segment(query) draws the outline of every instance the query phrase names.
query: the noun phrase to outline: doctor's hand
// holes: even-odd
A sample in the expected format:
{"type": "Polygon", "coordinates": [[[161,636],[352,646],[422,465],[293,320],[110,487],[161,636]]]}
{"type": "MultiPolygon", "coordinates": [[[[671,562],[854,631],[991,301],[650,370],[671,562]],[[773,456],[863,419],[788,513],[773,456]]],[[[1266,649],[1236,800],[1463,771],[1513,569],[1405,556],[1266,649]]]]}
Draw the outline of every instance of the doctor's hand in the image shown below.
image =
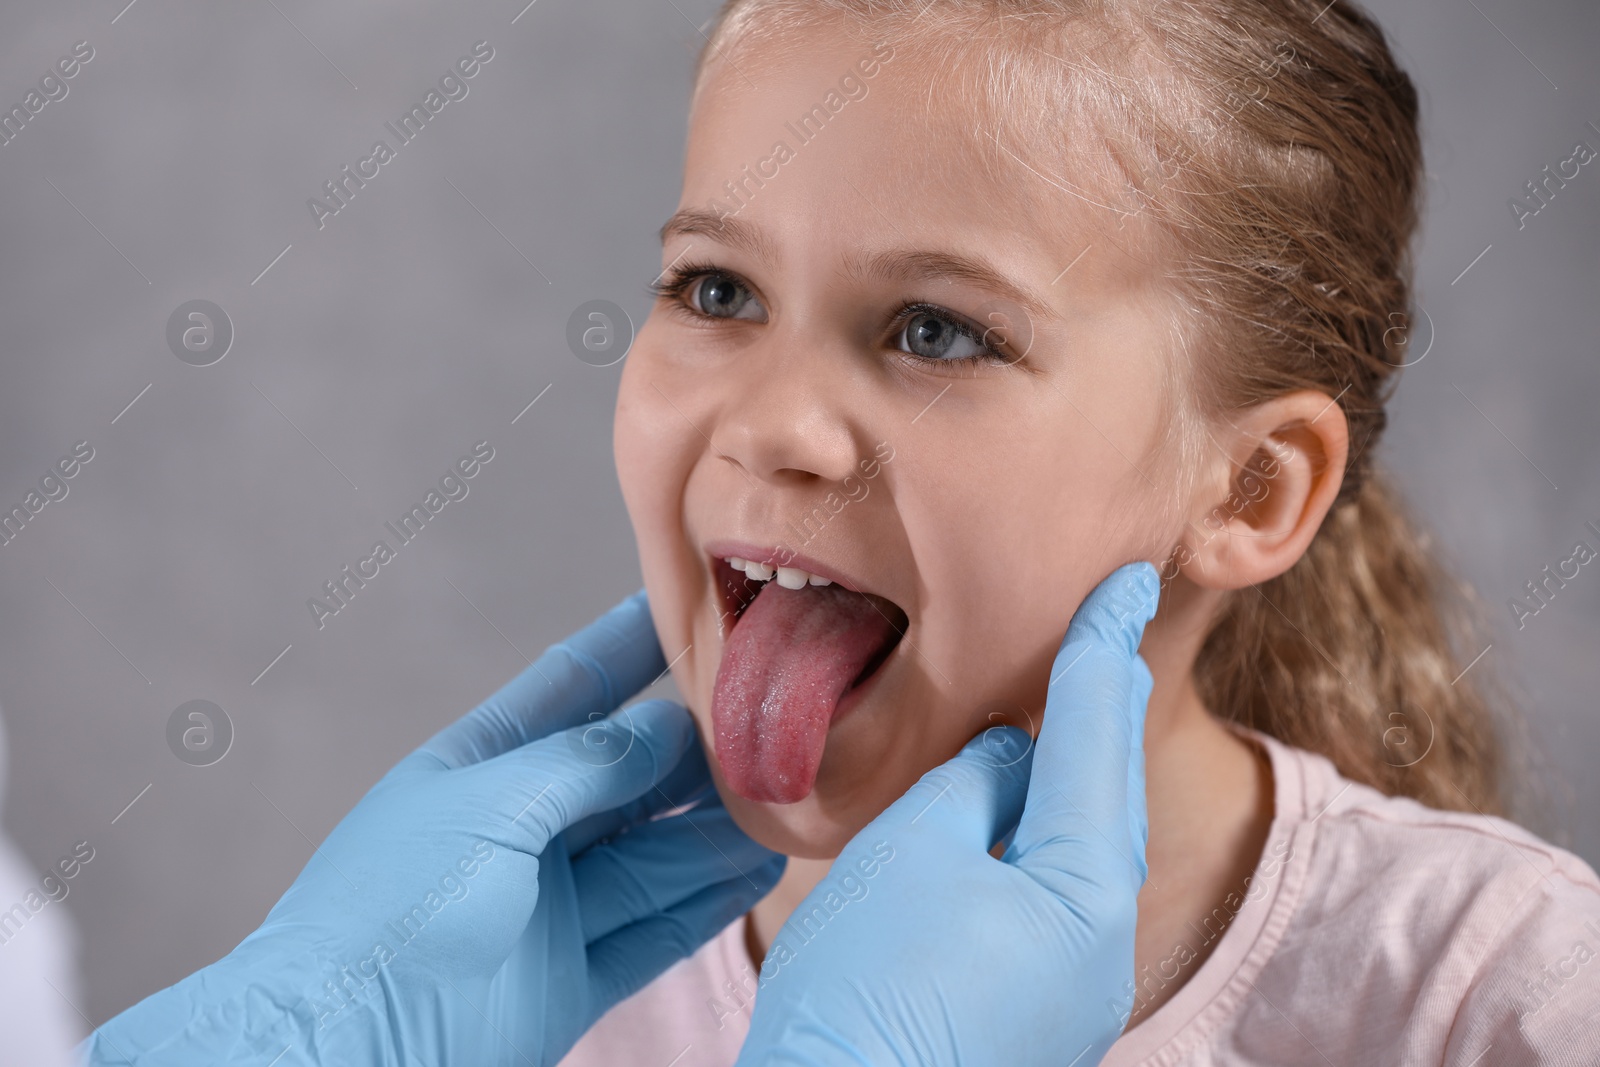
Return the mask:
{"type": "Polygon", "coordinates": [[[1155,568],[1139,562],[1119,569],[1095,589],[1074,614],[1057,657],[1037,743],[1012,726],[993,727],[916,785],[850,841],[822,881],[780,929],[761,969],[749,1034],[738,1062],[742,1065],[904,1064],[1089,1065],[1097,1063],[1121,1031],[1133,975],[1136,896],[1145,879],[1144,713],[1153,680],[1136,650],[1160,594],[1155,568]],[[999,860],[988,851],[1014,825],[1014,837],[999,860]]]}
{"type": "Polygon", "coordinates": [[[544,654],[485,703],[438,734],[388,772],[332,831],[264,922],[228,956],[113,1018],[88,1038],[82,1051],[94,1065],[337,1064],[555,1063],[600,1015],[747,911],[776,882],[784,860],[740,833],[716,797],[687,711],[667,701],[649,701],[606,715],[666,670],[642,591],[544,654]]]}

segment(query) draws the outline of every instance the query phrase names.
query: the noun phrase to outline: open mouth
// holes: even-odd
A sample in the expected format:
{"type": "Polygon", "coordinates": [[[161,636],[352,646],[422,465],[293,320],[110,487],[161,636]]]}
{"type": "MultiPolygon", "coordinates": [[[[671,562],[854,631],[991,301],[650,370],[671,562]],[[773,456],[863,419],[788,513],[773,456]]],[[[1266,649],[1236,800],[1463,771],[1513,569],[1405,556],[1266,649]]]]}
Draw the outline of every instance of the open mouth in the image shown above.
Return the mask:
{"type": "Polygon", "coordinates": [[[850,707],[897,647],[909,623],[905,611],[885,597],[859,590],[829,574],[720,554],[710,561],[723,608],[724,648],[713,693],[712,714],[717,755],[729,786],[746,799],[774,803],[796,803],[811,792],[831,723],[850,707]]]}

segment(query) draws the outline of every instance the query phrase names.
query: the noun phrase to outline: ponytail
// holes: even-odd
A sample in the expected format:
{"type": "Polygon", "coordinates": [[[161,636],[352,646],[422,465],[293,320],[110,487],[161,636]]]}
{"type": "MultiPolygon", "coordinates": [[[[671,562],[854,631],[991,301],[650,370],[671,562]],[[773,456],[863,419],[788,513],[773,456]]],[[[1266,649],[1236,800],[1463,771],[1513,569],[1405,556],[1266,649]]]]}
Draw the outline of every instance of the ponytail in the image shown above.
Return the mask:
{"type": "Polygon", "coordinates": [[[1415,530],[1380,475],[1372,470],[1352,499],[1330,512],[1306,554],[1287,572],[1257,587],[1233,592],[1202,647],[1195,668],[1196,687],[1208,707],[1219,716],[1328,757],[1345,776],[1391,795],[1410,796],[1429,806],[1502,814],[1501,764],[1488,707],[1475,675],[1484,665],[1474,661],[1488,644],[1479,638],[1463,590],[1453,585],[1436,563],[1429,539],[1415,530]]]}

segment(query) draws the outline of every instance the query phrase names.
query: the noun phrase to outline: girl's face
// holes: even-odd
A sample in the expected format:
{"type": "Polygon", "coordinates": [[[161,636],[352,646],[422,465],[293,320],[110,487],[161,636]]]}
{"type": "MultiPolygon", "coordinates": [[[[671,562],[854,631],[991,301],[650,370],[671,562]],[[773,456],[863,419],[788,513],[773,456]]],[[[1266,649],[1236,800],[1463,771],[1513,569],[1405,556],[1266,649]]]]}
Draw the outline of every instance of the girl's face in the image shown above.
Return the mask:
{"type": "Polygon", "coordinates": [[[1162,454],[1171,306],[1155,272],[1124,251],[1136,227],[1070,193],[1037,154],[986,124],[949,80],[907,49],[862,46],[841,33],[811,33],[799,40],[761,46],[707,70],[690,125],[681,208],[664,229],[662,295],[631,350],[620,384],[614,439],[620,482],[636,533],[654,620],[675,679],[700,727],[719,790],[740,826],[767,846],[798,856],[832,857],[863,825],[976,734],[1001,721],[1038,728],[1054,655],[1077,604],[1112,569],[1135,558],[1161,561],[1181,524],[1166,517],[1162,454]],[[726,560],[798,567],[765,585],[726,560]]]}

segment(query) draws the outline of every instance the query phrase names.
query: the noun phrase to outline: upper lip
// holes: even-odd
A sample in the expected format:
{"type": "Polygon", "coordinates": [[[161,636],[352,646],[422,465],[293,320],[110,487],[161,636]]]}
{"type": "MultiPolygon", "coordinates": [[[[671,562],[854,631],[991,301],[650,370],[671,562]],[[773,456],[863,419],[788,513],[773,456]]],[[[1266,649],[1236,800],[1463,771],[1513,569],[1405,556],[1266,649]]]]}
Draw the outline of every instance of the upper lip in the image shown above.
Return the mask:
{"type": "MultiPolygon", "coordinates": [[[[789,550],[735,539],[716,539],[705,544],[712,581],[723,610],[717,624],[724,641],[754,597],[746,598],[734,579],[745,579],[724,561],[734,558],[766,564],[775,568],[779,566],[792,567],[829,579],[836,587],[862,595],[889,624],[896,634],[867,667],[863,674],[851,683],[852,690],[866,677],[875,674],[888,655],[898,646],[910,627],[910,619],[905,609],[891,598],[866,588],[851,575],[836,567],[798,553],[790,555],[789,550]]],[[[749,589],[750,583],[745,581],[744,588],[749,589]]]]}
{"type": "Polygon", "coordinates": [[[705,551],[714,559],[739,558],[776,567],[781,566],[797,568],[828,579],[846,590],[883,596],[874,590],[866,588],[852,576],[836,567],[802,554],[792,554],[786,549],[758,545],[751,542],[728,539],[718,539],[705,544],[705,551]]]}

